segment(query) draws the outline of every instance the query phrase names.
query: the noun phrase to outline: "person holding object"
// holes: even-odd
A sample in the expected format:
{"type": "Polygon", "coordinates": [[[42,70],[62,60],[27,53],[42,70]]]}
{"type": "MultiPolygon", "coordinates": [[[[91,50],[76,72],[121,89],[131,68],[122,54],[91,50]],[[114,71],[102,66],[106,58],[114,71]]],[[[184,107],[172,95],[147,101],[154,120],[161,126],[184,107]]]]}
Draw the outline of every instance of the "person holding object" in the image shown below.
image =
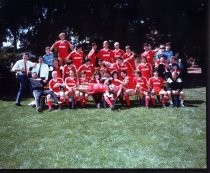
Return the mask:
{"type": "Polygon", "coordinates": [[[29,59],[29,53],[25,52],[22,57],[22,60],[18,60],[14,65],[15,66],[13,66],[11,71],[16,72],[16,75],[19,86],[19,88],[16,99],[15,105],[18,106],[22,106],[21,103],[22,98],[28,84],[29,84],[28,79],[29,70],[31,67],[35,67],[36,64],[31,62],[31,61],[27,60],[29,59]]]}

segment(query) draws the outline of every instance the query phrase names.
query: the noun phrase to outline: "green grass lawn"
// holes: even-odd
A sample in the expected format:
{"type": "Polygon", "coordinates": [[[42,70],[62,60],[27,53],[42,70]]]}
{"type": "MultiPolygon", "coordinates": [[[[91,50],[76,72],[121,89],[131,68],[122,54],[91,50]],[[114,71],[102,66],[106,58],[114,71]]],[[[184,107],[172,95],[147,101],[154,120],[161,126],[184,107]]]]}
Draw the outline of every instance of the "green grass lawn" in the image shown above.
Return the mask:
{"type": "Polygon", "coordinates": [[[23,102],[24,106],[20,107],[15,107],[13,101],[0,101],[0,168],[207,168],[206,145],[206,88],[201,88],[185,89],[186,95],[186,108],[154,108],[134,107],[130,109],[111,111],[108,109],[98,109],[94,108],[70,110],[68,109],[60,110],[55,110],[51,112],[45,111],[42,113],[37,113],[35,108],[26,105],[33,99],[27,99],[23,102]]]}

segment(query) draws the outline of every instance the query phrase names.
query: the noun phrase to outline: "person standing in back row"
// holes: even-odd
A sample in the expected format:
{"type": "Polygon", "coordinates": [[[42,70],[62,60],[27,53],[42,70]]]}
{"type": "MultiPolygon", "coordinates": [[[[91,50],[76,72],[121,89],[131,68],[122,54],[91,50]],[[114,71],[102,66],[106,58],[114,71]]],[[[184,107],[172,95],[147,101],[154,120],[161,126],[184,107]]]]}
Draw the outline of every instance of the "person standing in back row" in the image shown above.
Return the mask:
{"type": "Polygon", "coordinates": [[[65,40],[65,33],[60,33],[59,36],[60,40],[55,42],[51,47],[50,50],[51,52],[53,49],[57,49],[58,57],[61,67],[62,66],[68,61],[69,49],[72,51],[73,51],[73,47],[70,43],[69,41],[65,40]]]}
{"type": "Polygon", "coordinates": [[[19,86],[19,90],[17,94],[16,101],[15,105],[18,106],[22,106],[21,103],[22,98],[27,86],[29,83],[28,75],[29,73],[29,69],[34,66],[36,65],[27,59],[29,59],[29,53],[25,52],[22,57],[22,60],[18,60],[14,65],[12,68],[12,71],[17,73],[16,74],[16,75],[19,86]]]}

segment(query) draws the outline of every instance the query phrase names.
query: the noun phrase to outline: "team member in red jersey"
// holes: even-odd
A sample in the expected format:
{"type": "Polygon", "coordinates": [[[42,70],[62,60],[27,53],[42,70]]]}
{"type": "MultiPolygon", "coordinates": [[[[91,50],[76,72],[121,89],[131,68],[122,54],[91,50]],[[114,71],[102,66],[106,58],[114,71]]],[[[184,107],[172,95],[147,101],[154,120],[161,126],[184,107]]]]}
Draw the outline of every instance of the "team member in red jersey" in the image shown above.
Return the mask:
{"type": "Polygon", "coordinates": [[[59,78],[57,74],[57,71],[53,71],[52,74],[52,78],[49,82],[49,89],[53,91],[56,95],[58,97],[60,97],[60,102],[64,103],[65,101],[67,105],[69,104],[69,100],[68,96],[65,96],[65,85],[62,78],[59,78]]]}
{"type": "Polygon", "coordinates": [[[113,62],[114,54],[112,51],[112,50],[109,49],[109,42],[108,41],[104,41],[103,44],[103,49],[100,50],[97,55],[98,58],[104,60],[102,61],[106,61],[112,63],[113,62]]]}
{"type": "Polygon", "coordinates": [[[66,65],[64,65],[62,75],[63,80],[66,80],[64,79],[70,76],[69,72],[71,71],[69,70],[72,70],[76,73],[77,70],[75,65],[74,65],[72,60],[68,60],[66,65]]]}
{"type": "Polygon", "coordinates": [[[91,60],[91,64],[93,65],[94,68],[96,65],[96,56],[97,44],[96,43],[92,43],[92,48],[90,52],[88,53],[87,58],[91,60]]]}
{"type": "Polygon", "coordinates": [[[68,59],[72,60],[74,65],[76,66],[77,69],[77,71],[82,64],[83,60],[83,55],[82,46],[81,45],[77,45],[76,48],[76,50],[71,52],[68,57],[68,59]]]}
{"type": "Polygon", "coordinates": [[[137,71],[138,69],[141,73],[143,77],[145,77],[148,81],[149,79],[152,75],[152,68],[151,64],[147,63],[146,61],[146,57],[142,56],[141,58],[141,62],[137,67],[137,71]]]}
{"type": "Polygon", "coordinates": [[[118,56],[117,61],[115,65],[118,71],[118,74],[121,74],[121,71],[126,71],[126,74],[130,77],[134,77],[134,70],[129,62],[124,62],[120,56],[119,58],[118,56]]]}
{"type": "Polygon", "coordinates": [[[121,86],[124,92],[124,96],[126,103],[127,106],[130,107],[130,101],[129,96],[134,95],[135,93],[135,84],[133,80],[134,79],[128,76],[127,75],[126,71],[124,70],[120,72],[122,80],[123,81],[119,80],[117,80],[121,83],[120,87],[121,86]]]}
{"type": "Polygon", "coordinates": [[[115,49],[113,51],[114,54],[113,63],[115,63],[118,57],[122,57],[123,56],[125,52],[121,49],[120,48],[119,42],[115,42],[114,45],[115,49]]]}
{"type": "Polygon", "coordinates": [[[155,75],[149,79],[149,86],[151,89],[151,100],[154,107],[156,105],[154,96],[157,95],[163,95],[162,100],[162,104],[164,108],[167,101],[167,92],[163,89],[164,87],[164,83],[162,78],[158,76],[158,72],[156,69],[153,74],[155,75]]]}
{"type": "Polygon", "coordinates": [[[94,69],[92,63],[91,65],[91,60],[90,59],[86,59],[85,62],[85,64],[81,65],[78,70],[77,73],[81,73],[79,72],[84,71],[86,72],[86,76],[88,80],[89,79],[90,80],[94,72],[94,69]]]}
{"type": "Polygon", "coordinates": [[[111,83],[109,86],[109,88],[113,89],[112,90],[116,95],[116,99],[118,99],[119,97],[120,103],[121,101],[121,104],[123,99],[120,97],[118,96],[120,96],[122,92],[122,88],[121,85],[120,87],[121,83],[119,80],[118,73],[119,72],[115,71],[111,74],[111,80],[112,78],[111,83]]]}
{"type": "Polygon", "coordinates": [[[135,70],[136,70],[135,60],[134,53],[131,51],[130,46],[126,46],[125,48],[126,52],[122,57],[122,58],[124,61],[125,62],[129,62],[131,65],[134,71],[135,70]]]}
{"type": "MultiPolygon", "coordinates": [[[[97,108],[100,108],[102,103],[102,101],[103,93],[96,93],[92,94],[92,96],[97,108]]],[[[101,76],[100,72],[95,72],[93,78],[89,83],[92,83],[97,84],[102,83],[101,80],[101,76]]]]}
{"type": "Polygon", "coordinates": [[[73,70],[70,70],[70,77],[68,77],[65,79],[65,83],[66,89],[65,95],[69,96],[71,99],[73,96],[74,100],[74,105],[76,104],[79,98],[79,93],[76,89],[77,84],[78,86],[78,81],[76,77],[75,78],[75,74],[73,70]]]}
{"type": "Polygon", "coordinates": [[[145,96],[145,104],[148,109],[149,103],[149,98],[150,100],[149,94],[148,83],[146,78],[142,76],[140,71],[138,70],[135,71],[134,83],[136,86],[136,94],[140,94],[141,96],[141,100],[143,100],[143,96],[145,96]]]}
{"type": "Polygon", "coordinates": [[[62,63],[59,65],[63,65],[67,62],[68,58],[67,58],[69,54],[69,48],[72,52],[73,49],[72,46],[69,41],[65,40],[65,33],[61,33],[59,34],[60,40],[55,42],[51,47],[50,50],[52,51],[53,49],[57,49],[59,62],[62,63]]]}
{"type": "Polygon", "coordinates": [[[146,59],[147,63],[151,64],[153,67],[154,63],[154,56],[155,54],[158,50],[159,49],[151,50],[151,46],[147,43],[144,43],[143,46],[144,51],[141,55],[142,58],[142,56],[146,57],[146,59]]]}
{"type": "MultiPolygon", "coordinates": [[[[86,76],[86,71],[81,71],[80,73],[81,77],[79,79],[79,85],[88,85],[89,81],[89,80],[86,76]]],[[[86,93],[80,92],[79,96],[80,94],[80,105],[83,107],[85,107],[87,103],[88,99],[88,94],[86,93]]]]}

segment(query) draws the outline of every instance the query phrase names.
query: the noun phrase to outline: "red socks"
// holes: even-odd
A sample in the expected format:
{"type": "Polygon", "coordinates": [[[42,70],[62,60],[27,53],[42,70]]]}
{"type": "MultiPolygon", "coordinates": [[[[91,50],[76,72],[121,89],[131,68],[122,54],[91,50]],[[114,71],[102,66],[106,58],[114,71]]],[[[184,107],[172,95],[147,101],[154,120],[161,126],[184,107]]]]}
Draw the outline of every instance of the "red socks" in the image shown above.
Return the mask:
{"type": "Polygon", "coordinates": [[[145,103],[147,108],[149,105],[149,97],[146,96],[145,99],[145,103]]]}
{"type": "Polygon", "coordinates": [[[47,101],[47,102],[49,109],[52,109],[52,102],[51,101],[47,101]]]}

